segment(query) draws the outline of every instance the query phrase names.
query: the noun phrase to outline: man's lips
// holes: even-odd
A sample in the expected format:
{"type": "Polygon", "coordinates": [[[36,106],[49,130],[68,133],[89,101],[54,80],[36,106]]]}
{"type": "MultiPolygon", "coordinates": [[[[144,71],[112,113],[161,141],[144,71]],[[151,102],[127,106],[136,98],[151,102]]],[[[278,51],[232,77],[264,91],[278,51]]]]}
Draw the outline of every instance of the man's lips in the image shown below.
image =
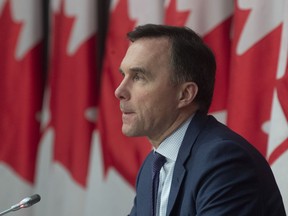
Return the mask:
{"type": "Polygon", "coordinates": [[[130,114],[134,113],[133,110],[132,110],[128,108],[126,108],[120,105],[120,109],[123,114],[130,114]]]}
{"type": "Polygon", "coordinates": [[[136,113],[133,112],[131,111],[122,111],[122,115],[125,116],[131,115],[136,113]]]}
{"type": "Polygon", "coordinates": [[[133,116],[136,114],[134,112],[128,111],[123,110],[122,113],[122,122],[125,124],[130,123],[133,118],[133,116]]]}
{"type": "Polygon", "coordinates": [[[122,111],[123,114],[133,114],[135,112],[129,111],[122,111]]]}

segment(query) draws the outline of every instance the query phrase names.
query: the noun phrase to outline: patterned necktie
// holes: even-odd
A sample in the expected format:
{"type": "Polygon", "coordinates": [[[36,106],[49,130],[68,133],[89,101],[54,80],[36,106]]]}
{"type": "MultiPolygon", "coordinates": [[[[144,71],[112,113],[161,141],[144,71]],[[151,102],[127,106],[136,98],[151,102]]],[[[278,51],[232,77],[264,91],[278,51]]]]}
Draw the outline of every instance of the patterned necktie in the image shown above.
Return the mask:
{"type": "Polygon", "coordinates": [[[155,151],[153,156],[152,171],[152,208],[152,216],[156,216],[157,197],[158,193],[159,178],[159,174],[162,167],[165,163],[166,162],[166,158],[160,154],[156,152],[155,151]]]}

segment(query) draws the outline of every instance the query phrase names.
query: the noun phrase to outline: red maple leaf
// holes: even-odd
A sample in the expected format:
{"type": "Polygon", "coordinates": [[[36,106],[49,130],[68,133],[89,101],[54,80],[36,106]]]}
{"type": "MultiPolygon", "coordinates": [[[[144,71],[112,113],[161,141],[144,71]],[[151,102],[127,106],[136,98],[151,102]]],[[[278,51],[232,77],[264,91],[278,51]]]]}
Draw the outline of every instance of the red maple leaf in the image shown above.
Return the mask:
{"type": "Polygon", "coordinates": [[[148,152],[152,147],[145,138],[129,138],[123,135],[121,131],[122,124],[121,113],[119,107],[119,102],[114,95],[115,90],[122,80],[122,77],[119,72],[119,68],[121,61],[124,56],[130,42],[126,38],[126,33],[134,28],[136,22],[129,19],[127,0],[120,0],[110,17],[110,27],[107,35],[106,52],[102,76],[101,89],[101,95],[99,109],[99,129],[101,137],[105,168],[106,173],[109,167],[113,167],[132,185],[134,185],[138,170],[148,152]]]}
{"type": "Polygon", "coordinates": [[[189,16],[190,12],[191,11],[183,11],[181,12],[177,11],[177,0],[171,0],[170,3],[165,12],[165,18],[164,23],[168,25],[180,26],[184,26],[186,24],[188,16],[189,16]]]}
{"type": "Polygon", "coordinates": [[[287,101],[288,95],[288,65],[286,71],[286,72],[284,76],[281,79],[277,80],[276,86],[280,103],[284,112],[287,122],[288,120],[288,99],[287,101]]]}
{"type": "Polygon", "coordinates": [[[34,180],[34,176],[37,150],[40,137],[40,126],[36,119],[36,113],[41,111],[43,88],[42,58],[43,56],[42,41],[26,53],[24,57],[20,59],[16,59],[16,51],[19,38],[19,34],[22,29],[22,23],[17,23],[12,19],[10,1],[7,2],[2,10],[0,21],[0,71],[1,75],[0,84],[0,135],[1,139],[0,150],[0,159],[9,165],[19,175],[31,184],[34,180]]]}
{"type": "MultiPolygon", "coordinates": [[[[277,93],[281,107],[284,113],[286,120],[287,123],[288,121],[288,102],[287,98],[288,94],[288,66],[285,74],[281,79],[277,80],[276,86],[277,90],[277,93]]],[[[272,165],[282,154],[288,150],[288,138],[282,142],[271,154],[268,159],[269,164],[272,165]]],[[[288,123],[287,126],[288,128],[288,123]]]]}
{"type": "Polygon", "coordinates": [[[239,11],[236,14],[234,20],[234,29],[235,29],[232,47],[233,56],[231,62],[231,68],[228,104],[228,125],[247,139],[266,157],[268,136],[262,129],[263,123],[269,120],[271,111],[273,92],[275,87],[277,66],[279,52],[281,31],[281,26],[276,28],[255,44],[242,55],[236,55],[236,48],[246,21],[250,11],[239,11]]]}
{"type": "Polygon", "coordinates": [[[215,112],[223,110],[227,108],[227,101],[229,84],[230,60],[231,41],[230,36],[232,17],[230,17],[220,23],[212,30],[210,32],[203,36],[203,39],[207,45],[211,48],[215,55],[216,60],[217,64],[216,77],[214,93],[212,103],[210,108],[210,112],[215,112]]]}
{"type": "Polygon", "coordinates": [[[271,167],[272,165],[281,155],[288,150],[288,139],[285,140],[278,146],[277,147],[271,154],[268,159],[268,163],[269,163],[271,167]]]}
{"type": "Polygon", "coordinates": [[[95,62],[96,58],[96,33],[78,48],[76,52],[72,54],[68,54],[69,39],[74,22],[74,18],[68,18],[64,13],[64,4],[62,0],[61,10],[54,17],[54,26],[52,30],[53,38],[52,56],[50,76],[51,95],[50,104],[52,120],[50,124],[55,130],[54,156],[54,160],[59,161],[69,171],[76,182],[83,186],[86,186],[90,152],[91,140],[92,132],[95,126],[93,123],[88,121],[85,117],[85,112],[87,108],[96,106],[96,66],[95,62]]]}

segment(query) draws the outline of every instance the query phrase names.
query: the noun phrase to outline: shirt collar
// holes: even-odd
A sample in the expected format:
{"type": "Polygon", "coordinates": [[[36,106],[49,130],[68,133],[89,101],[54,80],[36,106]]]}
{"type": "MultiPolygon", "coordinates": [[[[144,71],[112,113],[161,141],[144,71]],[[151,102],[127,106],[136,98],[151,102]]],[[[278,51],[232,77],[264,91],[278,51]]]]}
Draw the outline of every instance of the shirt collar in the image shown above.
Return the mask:
{"type": "Polygon", "coordinates": [[[193,116],[191,116],[177,129],[169,136],[165,139],[163,140],[159,146],[155,151],[164,156],[165,156],[168,162],[170,160],[174,162],[176,161],[179,150],[183,140],[185,134],[189,124],[193,116]]]}

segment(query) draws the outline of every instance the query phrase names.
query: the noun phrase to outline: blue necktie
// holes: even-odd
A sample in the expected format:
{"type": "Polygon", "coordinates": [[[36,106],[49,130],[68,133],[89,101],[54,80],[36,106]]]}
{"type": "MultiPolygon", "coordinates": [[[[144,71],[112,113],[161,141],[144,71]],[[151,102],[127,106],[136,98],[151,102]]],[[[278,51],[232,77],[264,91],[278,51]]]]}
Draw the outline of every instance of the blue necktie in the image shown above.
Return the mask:
{"type": "Polygon", "coordinates": [[[152,172],[152,209],[152,216],[154,216],[156,215],[157,199],[158,190],[159,182],[159,174],[162,167],[165,163],[166,162],[166,158],[160,154],[156,152],[155,151],[153,155],[152,172]]]}

